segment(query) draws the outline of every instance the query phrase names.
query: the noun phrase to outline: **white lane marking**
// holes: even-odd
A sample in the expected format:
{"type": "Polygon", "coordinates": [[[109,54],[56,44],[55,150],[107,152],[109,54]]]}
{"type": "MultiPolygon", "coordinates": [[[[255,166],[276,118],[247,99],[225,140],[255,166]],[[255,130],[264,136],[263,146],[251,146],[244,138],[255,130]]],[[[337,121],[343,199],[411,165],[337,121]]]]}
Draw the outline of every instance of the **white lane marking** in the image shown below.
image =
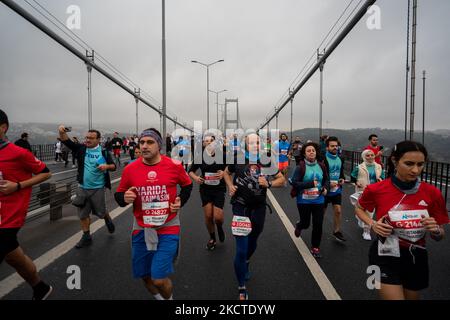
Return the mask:
{"type": "MultiPolygon", "coordinates": [[[[38,272],[39,271],[45,268],[72,249],[80,239],[82,235],[82,230],[69,238],[52,249],[48,251],[35,260],[33,261],[36,266],[38,272]]],[[[0,299],[15,289],[24,282],[23,278],[21,277],[15,272],[0,282],[0,299]]],[[[110,215],[113,220],[119,216],[133,206],[129,205],[125,207],[119,207],[110,212],[110,215]]],[[[99,219],[90,225],[91,235],[100,229],[100,228],[104,226],[104,219],[99,219]]]]}
{"type": "Polygon", "coordinates": [[[296,238],[294,234],[295,229],[284,211],[279,204],[270,190],[268,190],[267,194],[269,199],[278,215],[285,227],[288,233],[304,260],[312,275],[316,281],[320,288],[323,294],[327,300],[341,300],[341,298],[315,259],[311,254],[308,248],[304,242],[301,238],[296,238]]]}
{"type": "Polygon", "coordinates": [[[52,173],[52,176],[54,176],[67,173],[72,172],[78,170],[76,169],[70,169],[72,170],[63,171],[55,173],[52,173]]]}

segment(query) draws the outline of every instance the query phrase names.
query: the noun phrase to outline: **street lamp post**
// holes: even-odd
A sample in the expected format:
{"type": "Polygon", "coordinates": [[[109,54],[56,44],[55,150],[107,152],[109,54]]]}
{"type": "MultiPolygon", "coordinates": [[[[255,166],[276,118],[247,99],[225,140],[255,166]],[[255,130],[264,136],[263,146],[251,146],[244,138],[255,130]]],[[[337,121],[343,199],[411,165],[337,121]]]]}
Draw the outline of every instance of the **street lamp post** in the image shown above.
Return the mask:
{"type": "Polygon", "coordinates": [[[215,64],[221,62],[225,62],[223,61],[225,60],[221,59],[209,64],[207,64],[194,60],[190,61],[193,63],[196,63],[205,66],[207,69],[207,129],[209,129],[209,91],[210,93],[209,86],[209,67],[215,64]]]}
{"type": "Polygon", "coordinates": [[[219,94],[227,91],[227,89],[222,90],[217,92],[212,90],[208,90],[211,92],[216,94],[216,129],[218,129],[219,123],[219,105],[218,100],[219,94]]]}

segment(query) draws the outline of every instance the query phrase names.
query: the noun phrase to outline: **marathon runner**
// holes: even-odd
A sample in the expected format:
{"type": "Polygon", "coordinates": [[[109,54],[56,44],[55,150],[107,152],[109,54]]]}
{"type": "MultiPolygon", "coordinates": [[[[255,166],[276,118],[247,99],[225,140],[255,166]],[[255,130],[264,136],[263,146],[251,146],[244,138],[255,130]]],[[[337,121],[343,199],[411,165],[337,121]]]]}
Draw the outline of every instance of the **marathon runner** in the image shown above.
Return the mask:
{"type": "Polygon", "coordinates": [[[327,168],[330,181],[330,189],[325,198],[324,211],[330,202],[333,206],[334,218],[334,226],[333,235],[335,239],[341,242],[345,242],[346,240],[341,230],[342,210],[342,187],[345,181],[344,170],[344,159],[338,156],[338,137],[332,136],[326,140],[327,150],[325,157],[325,164],[327,168]]]}
{"type": "Polygon", "coordinates": [[[113,139],[111,139],[110,144],[112,147],[113,153],[117,167],[120,167],[121,163],[120,164],[120,159],[121,149],[123,144],[123,140],[118,136],[118,132],[114,132],[113,137],[113,139]]]}
{"type": "Polygon", "coordinates": [[[309,142],[304,145],[302,149],[302,159],[296,168],[293,175],[289,181],[293,187],[291,192],[291,196],[296,197],[297,205],[301,221],[297,221],[295,231],[295,236],[300,237],[302,230],[309,228],[312,215],[312,221],[313,227],[311,245],[312,243],[311,254],[316,258],[321,258],[320,246],[322,235],[322,230],[324,214],[324,198],[327,194],[329,186],[329,182],[328,173],[325,165],[321,160],[321,156],[319,146],[313,142],[309,142]]]}
{"type": "Polygon", "coordinates": [[[163,143],[161,135],[156,129],[151,128],[143,131],[140,136],[139,143],[142,153],[142,157],[125,167],[120,184],[115,195],[116,202],[122,207],[133,202],[134,223],[132,233],[132,261],[134,277],[143,279],[144,284],[157,300],[172,300],[173,285],[169,277],[174,271],[173,262],[177,255],[179,247],[180,221],[178,211],[189,199],[192,189],[192,183],[181,163],[161,154],[161,150],[163,143]],[[177,196],[177,185],[181,185],[181,191],[177,196]]]}
{"type": "Polygon", "coordinates": [[[390,178],[380,182],[367,186],[357,204],[356,211],[357,216],[371,227],[378,237],[373,243],[369,252],[369,264],[379,266],[381,273],[381,287],[379,293],[382,300],[414,300],[419,299],[419,291],[428,287],[429,281],[428,252],[426,248],[425,238],[428,233],[433,240],[439,241],[443,239],[444,233],[443,225],[449,222],[445,201],[440,191],[435,187],[419,179],[427,159],[427,151],[422,144],[411,141],[403,141],[394,146],[388,167],[390,178]],[[365,211],[374,211],[376,216],[374,220],[367,216],[365,211]]]}
{"type": "Polygon", "coordinates": [[[291,144],[289,143],[287,135],[283,132],[280,136],[280,140],[278,140],[275,144],[274,148],[275,152],[279,155],[279,160],[278,167],[280,171],[286,179],[287,171],[288,173],[290,155],[291,151],[291,144]]]}
{"type": "MultiPolygon", "coordinates": [[[[373,150],[367,149],[361,153],[362,163],[355,167],[351,174],[351,182],[355,183],[355,193],[351,197],[352,205],[356,205],[358,199],[361,195],[364,190],[368,185],[376,183],[381,181],[385,179],[385,172],[380,164],[375,162],[375,156],[373,150]]],[[[371,241],[370,226],[361,221],[358,217],[358,224],[363,230],[362,236],[364,240],[371,241]]],[[[365,212],[373,219],[373,212],[365,212]]]]}
{"type": "Polygon", "coordinates": [[[224,178],[230,194],[233,214],[232,230],[236,240],[236,253],[234,261],[234,267],[238,282],[239,300],[248,300],[248,292],[246,286],[246,282],[249,278],[249,260],[256,250],[258,237],[262,233],[265,220],[266,206],[266,199],[267,189],[274,187],[280,187],[284,186],[285,180],[282,174],[275,168],[269,168],[270,164],[266,165],[262,164],[260,160],[259,151],[263,152],[260,148],[260,137],[255,133],[246,136],[245,164],[231,164],[227,166],[224,174],[224,178]],[[230,176],[234,173],[234,179],[230,176]]]}
{"type": "Polygon", "coordinates": [[[50,285],[42,281],[33,262],[23,251],[18,242],[17,235],[25,222],[33,186],[51,178],[51,173],[44,163],[34,157],[34,155],[28,150],[15,145],[6,140],[6,133],[9,128],[9,122],[6,113],[0,109],[0,264],[5,260],[33,289],[33,300],[45,300],[51,293],[53,289],[50,285]]]}
{"type": "Polygon", "coordinates": [[[216,245],[215,226],[216,225],[220,242],[224,242],[225,238],[225,234],[223,230],[223,220],[224,222],[223,210],[225,198],[226,187],[223,176],[226,165],[223,151],[219,163],[215,161],[210,164],[206,164],[204,157],[207,156],[212,159],[215,155],[215,151],[218,146],[215,142],[215,137],[210,135],[204,137],[204,151],[201,164],[193,164],[189,170],[189,174],[194,181],[200,184],[200,195],[204,212],[205,222],[210,238],[205,247],[209,250],[214,250],[216,245]],[[201,169],[201,176],[196,175],[197,169],[201,169]]]}

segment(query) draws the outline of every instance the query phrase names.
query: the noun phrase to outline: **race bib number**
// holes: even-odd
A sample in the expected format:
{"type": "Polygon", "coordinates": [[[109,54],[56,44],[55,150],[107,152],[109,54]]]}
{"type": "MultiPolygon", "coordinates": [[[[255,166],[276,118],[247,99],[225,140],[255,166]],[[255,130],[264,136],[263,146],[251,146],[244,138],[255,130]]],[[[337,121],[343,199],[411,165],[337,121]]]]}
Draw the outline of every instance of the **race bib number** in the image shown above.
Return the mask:
{"type": "Polygon", "coordinates": [[[250,234],[252,230],[252,226],[251,223],[250,218],[243,216],[235,216],[237,215],[233,216],[231,227],[232,225],[232,234],[236,236],[246,236],[250,234]]]}
{"type": "Polygon", "coordinates": [[[282,149],[281,152],[282,155],[287,155],[288,154],[288,150],[286,149],[282,149]]]}
{"type": "Polygon", "coordinates": [[[340,187],[338,183],[340,181],[335,180],[331,180],[330,183],[336,183],[336,186],[332,188],[330,188],[330,192],[336,192],[338,191],[340,187]]]}
{"type": "Polygon", "coordinates": [[[425,237],[426,231],[421,222],[422,216],[429,217],[428,211],[425,209],[419,209],[415,210],[392,210],[388,212],[390,222],[399,238],[405,240],[409,242],[414,243],[421,239],[425,237]]]}
{"type": "Polygon", "coordinates": [[[302,195],[302,198],[305,200],[314,200],[318,198],[320,193],[319,194],[319,190],[316,186],[315,188],[305,189],[302,195]]]}
{"type": "Polygon", "coordinates": [[[220,181],[221,180],[217,178],[217,173],[205,173],[205,184],[208,185],[219,185],[220,181]]]}
{"type": "Polygon", "coordinates": [[[169,215],[169,201],[159,202],[142,203],[143,219],[144,224],[149,225],[156,226],[160,226],[164,224],[167,219],[169,215]]]}

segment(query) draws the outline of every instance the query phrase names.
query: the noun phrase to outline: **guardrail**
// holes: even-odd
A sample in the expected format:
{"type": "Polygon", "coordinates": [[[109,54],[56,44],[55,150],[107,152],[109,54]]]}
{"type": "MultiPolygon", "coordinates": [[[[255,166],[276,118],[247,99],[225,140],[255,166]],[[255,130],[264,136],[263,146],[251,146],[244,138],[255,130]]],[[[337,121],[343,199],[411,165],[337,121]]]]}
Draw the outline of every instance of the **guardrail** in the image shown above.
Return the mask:
{"type": "Polygon", "coordinates": [[[55,153],[56,147],[55,149],[55,144],[41,144],[39,145],[31,145],[31,148],[33,153],[39,160],[43,161],[47,161],[54,160],[56,155],[55,153]]]}
{"type": "MultiPolygon", "coordinates": [[[[450,182],[450,163],[446,163],[433,161],[427,161],[421,177],[422,181],[427,182],[433,185],[441,191],[448,204],[450,201],[449,196],[448,189],[450,182]]],[[[344,171],[346,175],[350,176],[351,171],[354,167],[362,162],[361,156],[361,152],[355,151],[344,150],[342,155],[345,160],[344,167],[344,171]]],[[[387,167],[388,156],[382,156],[382,163],[385,169],[387,167]]]]}
{"type": "MultiPolygon", "coordinates": [[[[62,209],[65,204],[70,204],[74,197],[75,193],[78,188],[78,183],[76,179],[77,170],[69,170],[56,173],[60,176],[62,174],[61,178],[55,178],[56,174],[49,182],[42,183],[33,187],[26,220],[30,221],[45,215],[50,212],[50,220],[56,220],[62,218],[62,209]]],[[[120,167],[119,170],[110,173],[112,181],[121,177],[123,167],[120,167]]],[[[130,158],[123,158],[123,162],[128,161],[130,158]]]]}

